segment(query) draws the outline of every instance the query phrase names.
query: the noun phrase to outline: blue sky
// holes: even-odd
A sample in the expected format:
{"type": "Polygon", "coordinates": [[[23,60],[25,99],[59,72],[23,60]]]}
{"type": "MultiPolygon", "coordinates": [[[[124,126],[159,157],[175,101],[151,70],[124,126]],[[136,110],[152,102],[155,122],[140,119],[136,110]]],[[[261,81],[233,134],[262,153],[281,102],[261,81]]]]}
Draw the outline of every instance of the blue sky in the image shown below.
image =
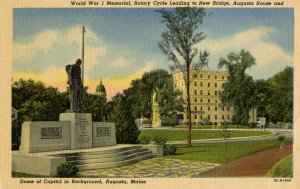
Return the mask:
{"type": "MultiPolygon", "coordinates": [[[[157,45],[165,28],[158,13],[153,9],[85,9],[14,9],[13,33],[14,53],[13,67],[15,80],[20,78],[41,80],[46,83],[62,90],[66,89],[66,74],[64,70],[65,65],[74,63],[76,59],[81,57],[81,28],[83,24],[86,28],[85,61],[86,86],[89,86],[90,92],[94,92],[101,76],[110,96],[128,87],[132,79],[139,78],[144,72],[159,68],[167,69],[172,63],[167,61],[157,45]]],[[[207,38],[197,45],[200,49],[206,49],[210,52],[209,63],[210,69],[217,69],[218,60],[231,52],[237,52],[243,49],[249,50],[256,59],[257,64],[247,72],[256,79],[268,78],[286,67],[293,65],[294,39],[294,10],[289,8],[275,9],[250,9],[244,8],[230,9],[206,9],[211,15],[206,17],[199,30],[207,33],[207,38]]]]}

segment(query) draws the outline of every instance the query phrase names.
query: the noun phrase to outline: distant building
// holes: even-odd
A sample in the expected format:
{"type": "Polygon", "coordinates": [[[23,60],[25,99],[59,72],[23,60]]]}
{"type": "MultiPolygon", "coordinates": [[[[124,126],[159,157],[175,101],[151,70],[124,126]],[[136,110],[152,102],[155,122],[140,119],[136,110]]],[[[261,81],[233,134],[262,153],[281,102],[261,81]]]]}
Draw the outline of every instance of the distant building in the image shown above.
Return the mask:
{"type": "MultiPolygon", "coordinates": [[[[224,106],[221,101],[219,95],[223,90],[226,81],[228,80],[229,76],[228,72],[223,71],[203,70],[191,70],[190,76],[191,78],[190,92],[191,104],[192,117],[191,118],[193,125],[199,125],[204,122],[208,121],[212,124],[227,122],[232,122],[233,110],[235,109],[231,106],[224,106]]],[[[175,71],[172,75],[173,77],[174,89],[181,90],[183,99],[187,102],[187,95],[183,72],[179,71],[175,71]]],[[[159,110],[159,106],[155,99],[157,94],[153,93],[152,97],[152,107],[153,111],[152,116],[153,125],[158,122],[160,122],[159,110]]],[[[187,124],[190,118],[189,117],[187,111],[183,112],[178,112],[177,115],[180,124],[187,124]]],[[[249,112],[250,117],[249,122],[256,122],[256,110],[254,109],[249,112]]]]}

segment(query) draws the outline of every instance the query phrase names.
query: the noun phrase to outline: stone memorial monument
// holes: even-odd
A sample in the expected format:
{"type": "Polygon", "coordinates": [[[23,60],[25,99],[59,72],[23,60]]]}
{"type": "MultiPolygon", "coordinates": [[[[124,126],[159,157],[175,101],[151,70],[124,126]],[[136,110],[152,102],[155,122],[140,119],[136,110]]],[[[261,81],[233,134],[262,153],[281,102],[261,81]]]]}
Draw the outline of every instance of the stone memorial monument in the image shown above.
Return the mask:
{"type": "MultiPolygon", "coordinates": [[[[60,114],[59,121],[43,121],[25,122],[22,124],[21,143],[18,151],[12,151],[12,171],[31,174],[47,176],[56,175],[57,167],[62,164],[68,162],[77,167],[81,170],[88,169],[104,168],[120,166],[138,162],[145,159],[151,158],[155,156],[163,156],[162,146],[153,146],[142,147],[138,145],[117,145],[116,138],[116,129],[114,123],[102,122],[92,122],[92,114],[83,112],[82,108],[83,76],[83,69],[81,73],[81,64],[84,65],[83,57],[82,59],[77,59],[75,65],[67,65],[66,69],[68,76],[68,87],[70,103],[70,109],[66,112],[60,114]]],[[[85,30],[83,26],[83,48],[84,46],[84,34],[85,30]]]]}

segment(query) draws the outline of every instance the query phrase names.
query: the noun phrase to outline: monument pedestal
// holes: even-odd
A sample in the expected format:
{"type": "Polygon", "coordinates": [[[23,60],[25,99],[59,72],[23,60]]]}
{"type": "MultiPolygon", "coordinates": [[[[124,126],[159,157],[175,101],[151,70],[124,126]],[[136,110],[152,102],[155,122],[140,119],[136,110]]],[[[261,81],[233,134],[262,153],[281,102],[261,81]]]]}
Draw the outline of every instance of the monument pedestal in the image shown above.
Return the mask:
{"type": "Polygon", "coordinates": [[[62,121],[70,121],[71,125],[71,149],[75,149],[92,148],[93,141],[92,140],[92,134],[93,130],[92,125],[92,114],[86,113],[61,113],[60,116],[59,120],[62,121]]]}

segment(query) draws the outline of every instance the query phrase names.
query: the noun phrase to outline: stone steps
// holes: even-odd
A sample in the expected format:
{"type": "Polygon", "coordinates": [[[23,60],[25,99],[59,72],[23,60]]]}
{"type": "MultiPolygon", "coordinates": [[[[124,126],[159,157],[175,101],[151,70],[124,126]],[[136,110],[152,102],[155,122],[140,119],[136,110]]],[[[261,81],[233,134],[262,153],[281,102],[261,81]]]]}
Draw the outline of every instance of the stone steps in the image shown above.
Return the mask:
{"type": "Polygon", "coordinates": [[[103,159],[120,157],[125,156],[136,153],[140,152],[144,152],[148,150],[143,148],[138,148],[136,149],[131,149],[126,151],[114,152],[109,153],[89,154],[83,154],[85,153],[78,155],[79,154],[75,155],[73,154],[69,156],[68,154],[67,158],[67,161],[86,160],[93,159],[99,159],[99,158],[103,159]]]}
{"type": "Polygon", "coordinates": [[[69,162],[80,170],[110,168],[123,166],[136,163],[141,161],[144,160],[156,157],[153,153],[144,148],[140,146],[134,146],[130,147],[127,147],[102,151],[90,152],[83,152],[77,153],[65,154],[67,161],[68,162],[69,162]]]}

